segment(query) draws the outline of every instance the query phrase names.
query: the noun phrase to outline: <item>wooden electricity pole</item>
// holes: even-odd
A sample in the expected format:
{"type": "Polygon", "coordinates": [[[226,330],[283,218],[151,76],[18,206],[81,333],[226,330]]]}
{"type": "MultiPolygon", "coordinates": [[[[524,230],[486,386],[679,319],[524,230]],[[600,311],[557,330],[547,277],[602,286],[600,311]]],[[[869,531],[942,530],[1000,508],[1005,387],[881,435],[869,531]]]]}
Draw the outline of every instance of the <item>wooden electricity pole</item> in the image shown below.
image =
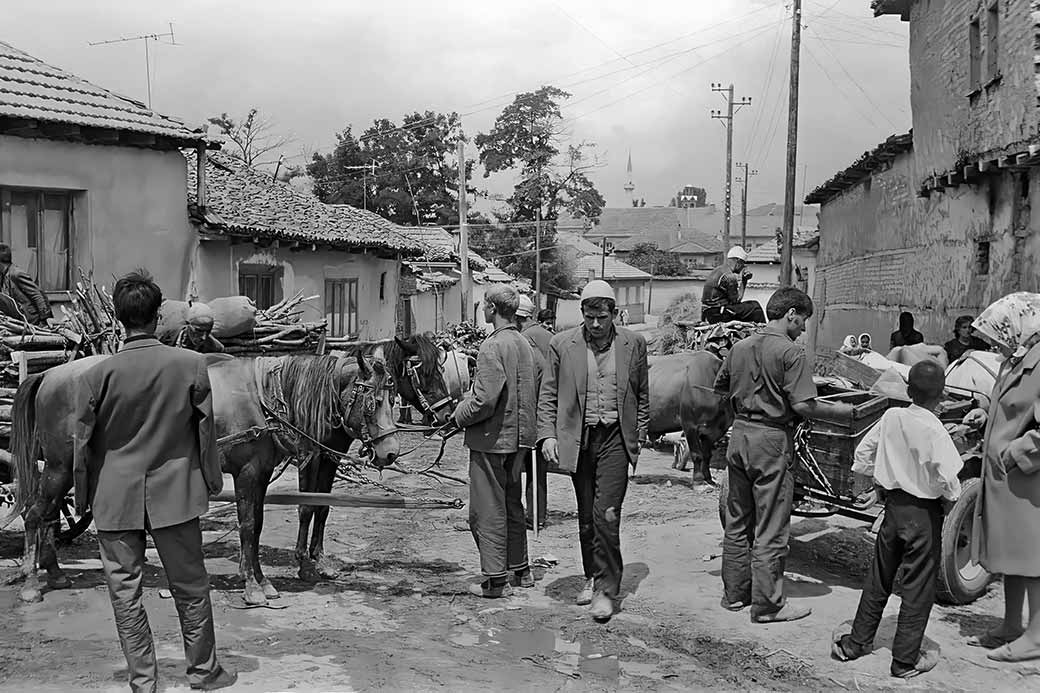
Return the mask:
{"type": "Polygon", "coordinates": [[[741,222],[741,247],[747,250],[747,192],[750,176],[759,174],[757,170],[749,168],[749,163],[745,162],[736,164],[738,168],[743,168],[744,172],[743,176],[736,181],[743,183],[742,192],[741,211],[742,215],[741,222]]]}
{"type": "Polygon", "coordinates": [[[457,146],[457,152],[459,171],[458,196],[459,225],[460,237],[459,247],[461,278],[461,322],[468,322],[472,321],[472,289],[469,270],[469,259],[468,255],[469,247],[467,218],[466,179],[466,168],[464,148],[464,141],[460,139],[457,146]]]}
{"type": "Polygon", "coordinates": [[[713,83],[711,87],[713,91],[723,93],[727,103],[727,110],[724,116],[721,111],[711,111],[712,119],[724,120],[727,133],[727,142],[724,213],[723,240],[724,247],[728,250],[730,243],[731,215],[732,201],[732,158],[733,136],[733,119],[735,110],[743,106],[748,106],[752,103],[750,97],[743,99],[739,102],[734,102],[734,84],[725,87],[721,84],[713,83]]]}
{"type": "Polygon", "coordinates": [[[799,71],[801,20],[802,15],[801,0],[793,0],[792,34],[789,99],[789,112],[785,197],[781,252],[780,287],[792,286],[792,248],[794,232],[794,209],[795,205],[798,125],[799,71]]]}

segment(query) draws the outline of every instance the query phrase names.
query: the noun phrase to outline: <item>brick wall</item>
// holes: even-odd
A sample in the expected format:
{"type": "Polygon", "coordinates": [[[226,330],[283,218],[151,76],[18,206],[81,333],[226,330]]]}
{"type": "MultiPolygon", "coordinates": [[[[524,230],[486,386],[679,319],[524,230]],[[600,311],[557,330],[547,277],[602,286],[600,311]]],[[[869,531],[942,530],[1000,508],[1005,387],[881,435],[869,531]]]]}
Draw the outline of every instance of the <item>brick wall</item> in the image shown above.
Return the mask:
{"type": "MultiPolygon", "coordinates": [[[[911,104],[913,113],[914,142],[922,177],[947,170],[983,155],[1020,151],[1025,143],[1038,134],[1038,93],[1037,37],[1040,33],[1040,2],[1036,0],[999,0],[998,67],[1001,79],[970,98],[969,22],[981,12],[981,41],[984,48],[987,44],[987,0],[921,0],[912,4],[910,19],[911,104]]],[[[982,83],[989,81],[984,57],[982,63],[982,83]]]]}

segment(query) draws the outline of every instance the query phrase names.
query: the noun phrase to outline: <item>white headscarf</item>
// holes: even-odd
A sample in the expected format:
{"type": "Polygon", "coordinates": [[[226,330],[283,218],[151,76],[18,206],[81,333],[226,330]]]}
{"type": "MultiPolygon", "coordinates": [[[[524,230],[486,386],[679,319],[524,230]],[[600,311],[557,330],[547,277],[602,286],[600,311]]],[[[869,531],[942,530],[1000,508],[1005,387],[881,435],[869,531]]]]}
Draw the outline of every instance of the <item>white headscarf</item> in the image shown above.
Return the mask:
{"type": "Polygon", "coordinates": [[[972,323],[973,328],[986,337],[1013,352],[1012,359],[1019,360],[1040,340],[1040,294],[1019,292],[1002,297],[992,304],[972,323]]]}
{"type": "Polygon", "coordinates": [[[842,347],[842,351],[851,351],[859,348],[859,343],[855,335],[847,335],[843,341],[842,347]]]}

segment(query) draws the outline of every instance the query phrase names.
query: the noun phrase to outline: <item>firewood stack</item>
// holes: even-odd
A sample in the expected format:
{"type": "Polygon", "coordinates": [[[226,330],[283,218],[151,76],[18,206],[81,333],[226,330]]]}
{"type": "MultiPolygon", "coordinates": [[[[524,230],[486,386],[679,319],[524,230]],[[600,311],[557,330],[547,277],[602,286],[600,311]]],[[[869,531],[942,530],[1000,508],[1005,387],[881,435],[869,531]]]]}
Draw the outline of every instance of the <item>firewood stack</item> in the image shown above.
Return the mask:
{"type": "Polygon", "coordinates": [[[325,336],[326,324],[325,320],[306,322],[298,322],[303,313],[302,304],[307,301],[317,299],[318,296],[304,297],[302,290],[291,298],[285,300],[265,310],[256,310],[255,325],[247,332],[233,336],[218,337],[225,348],[226,353],[238,356],[272,356],[311,353],[321,353],[325,336]]]}

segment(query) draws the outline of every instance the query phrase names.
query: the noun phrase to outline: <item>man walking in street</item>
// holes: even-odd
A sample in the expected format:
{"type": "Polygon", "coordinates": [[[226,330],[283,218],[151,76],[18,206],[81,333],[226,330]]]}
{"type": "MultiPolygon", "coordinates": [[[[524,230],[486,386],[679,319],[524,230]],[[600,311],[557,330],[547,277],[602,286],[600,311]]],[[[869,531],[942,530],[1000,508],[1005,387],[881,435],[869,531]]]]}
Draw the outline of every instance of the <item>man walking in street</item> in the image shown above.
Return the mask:
{"type": "Polygon", "coordinates": [[[711,272],[705,281],[702,296],[702,319],[711,324],[732,321],[759,323],[765,322],[765,316],[759,303],[753,300],[742,300],[752,273],[746,269],[747,253],[742,247],[735,246],[728,252],[726,261],[711,272]]]}
{"type": "Polygon", "coordinates": [[[494,285],[485,294],[483,309],[485,320],[495,328],[480,347],[472,389],[453,412],[452,419],[458,427],[465,429],[465,444],[470,450],[470,526],[479,552],[483,582],[469,586],[470,593],[487,598],[501,598],[511,595],[510,583],[523,587],[534,587],[534,579],[528,561],[521,483],[522,464],[535,444],[535,416],[536,396],[532,350],[515,325],[519,296],[509,285],[494,285]]]}
{"type": "Polygon", "coordinates": [[[80,386],[74,456],[76,505],[80,512],[92,507],[101,555],[122,648],[128,664],[130,688],[136,693],[156,692],[158,673],[154,644],[146,612],[142,604],[142,573],[145,560],[146,532],[150,534],[164,568],[180,620],[189,682],[192,689],[213,690],[232,685],[238,677],[218,665],[207,571],[205,567],[199,518],[208,509],[208,497],[221,492],[222,478],[215,437],[210,385],[205,360],[198,354],[160,344],[154,335],[163,294],[146,273],[137,271],[117,281],[113,293],[114,313],[127,332],[122,350],[84,373],[80,386]]]}
{"type": "MultiPolygon", "coordinates": [[[[524,461],[526,480],[526,501],[525,512],[527,529],[533,529],[536,520],[540,530],[546,526],[547,508],[547,465],[540,449],[536,449],[533,454],[526,456],[524,461]],[[537,518],[533,518],[533,511],[535,487],[537,487],[537,518]],[[533,456],[537,456],[537,475],[532,468],[533,456]]],[[[534,305],[530,298],[521,294],[519,298],[519,306],[517,312],[517,326],[532,348],[534,368],[536,398],[542,381],[546,362],[545,357],[531,333],[533,326],[542,329],[538,323],[533,322],[534,305]]]]}
{"type": "MultiPolygon", "coordinates": [[[[736,416],[727,453],[729,489],[726,501],[722,572],[724,587],[722,607],[737,612],[750,604],[752,622],[761,623],[798,620],[809,615],[812,610],[787,603],[783,590],[784,569],[788,546],[793,493],[792,458],[795,415],[809,418],[825,406],[815,401],[817,392],[803,346],[795,343],[813,312],[813,301],[798,288],[786,287],[775,292],[767,304],[768,325],[764,330],[736,343],[718,373],[714,389],[730,397],[736,416]]],[[[831,412],[841,414],[848,405],[832,405],[831,412]]]]}
{"type": "Polygon", "coordinates": [[[641,335],[615,326],[617,310],[613,289],[603,280],[590,280],[581,293],[582,325],[554,336],[550,344],[549,357],[539,397],[538,434],[546,460],[571,474],[577,499],[580,546],[586,584],[576,600],[579,605],[591,604],[591,616],[603,622],[611,618],[622,580],[623,562],[620,546],[620,518],[628,481],[628,468],[636,466],[641,446],[646,440],[649,418],[648,368],[646,342],[641,335]]]}
{"type": "Polygon", "coordinates": [[[26,321],[33,325],[46,325],[53,316],[49,302],[45,295],[34,280],[25,272],[12,264],[12,252],[10,246],[0,243],[0,292],[9,296],[17,305],[19,310],[25,317],[26,321]]]}

